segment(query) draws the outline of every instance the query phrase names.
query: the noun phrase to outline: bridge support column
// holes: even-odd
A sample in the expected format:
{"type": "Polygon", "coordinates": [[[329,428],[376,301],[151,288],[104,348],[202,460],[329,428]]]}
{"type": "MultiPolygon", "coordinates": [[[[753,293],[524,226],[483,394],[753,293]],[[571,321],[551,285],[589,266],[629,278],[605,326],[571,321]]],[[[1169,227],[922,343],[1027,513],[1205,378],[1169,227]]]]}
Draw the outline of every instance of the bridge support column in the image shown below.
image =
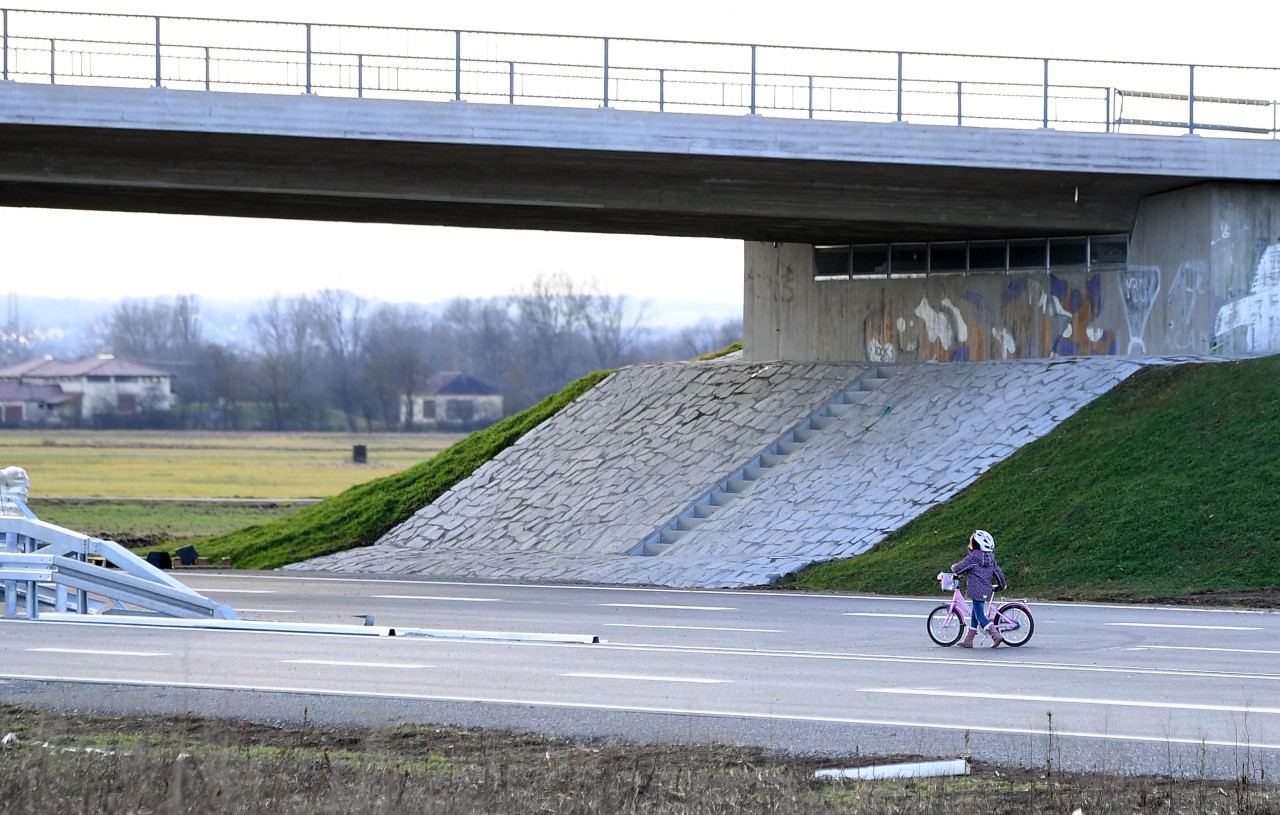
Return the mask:
{"type": "MultiPolygon", "coordinates": [[[[1047,252],[1045,268],[939,273],[912,266],[909,274],[888,274],[889,263],[871,275],[819,280],[812,245],[747,242],[745,253],[744,356],[750,360],[913,362],[918,361],[968,361],[1084,355],[1248,354],[1280,353],[1280,183],[1207,183],[1142,200],[1129,240],[1127,258],[1116,260],[1093,252],[1092,243],[1057,264],[1047,252]]],[[[904,265],[923,264],[924,243],[919,245],[920,257],[904,257],[904,265]]]]}

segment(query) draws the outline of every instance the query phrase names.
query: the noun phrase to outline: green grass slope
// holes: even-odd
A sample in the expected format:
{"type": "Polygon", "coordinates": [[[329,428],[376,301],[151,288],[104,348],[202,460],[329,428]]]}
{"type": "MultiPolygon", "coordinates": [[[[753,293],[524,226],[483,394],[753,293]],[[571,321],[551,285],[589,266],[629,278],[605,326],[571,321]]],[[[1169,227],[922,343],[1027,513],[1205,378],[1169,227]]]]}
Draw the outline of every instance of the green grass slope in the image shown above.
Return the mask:
{"type": "Polygon", "coordinates": [[[372,544],[386,532],[435,499],[607,376],[607,370],[582,378],[538,404],[495,425],[472,434],[428,460],[396,474],[359,485],[286,517],[195,543],[199,553],[214,562],[229,556],[236,568],[271,569],[321,555],[372,544]]]}
{"type": "Polygon", "coordinates": [[[1280,588],[1280,356],[1240,361],[1144,369],[1043,437],[992,469],[955,499],[928,512],[863,556],[814,566],[784,578],[781,584],[797,588],[919,595],[937,591],[933,576],[961,559],[970,530],[983,527],[995,534],[998,558],[1015,594],[1044,598],[1145,599],[1201,593],[1280,588]]]}

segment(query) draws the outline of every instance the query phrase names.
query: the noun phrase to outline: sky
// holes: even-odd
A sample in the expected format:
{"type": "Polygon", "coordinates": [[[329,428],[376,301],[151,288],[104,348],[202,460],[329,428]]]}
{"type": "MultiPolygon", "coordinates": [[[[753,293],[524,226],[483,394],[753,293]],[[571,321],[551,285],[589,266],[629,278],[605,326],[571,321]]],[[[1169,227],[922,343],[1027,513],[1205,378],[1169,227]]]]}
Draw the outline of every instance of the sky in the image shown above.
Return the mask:
{"type": "MultiPolygon", "coordinates": [[[[341,288],[372,300],[431,303],[458,297],[502,296],[527,288],[534,275],[563,275],[642,302],[704,301],[715,318],[742,305],[743,246],[739,241],[246,219],[0,208],[0,250],[6,272],[0,292],[26,296],[75,296],[113,300],[193,294],[210,299],[249,299],[341,288]],[[433,275],[430,268],[406,268],[404,258],[431,257],[431,267],[466,272],[433,275]]],[[[1217,0],[1187,6],[1144,0],[1029,0],[956,3],[927,0],[797,0],[762,2],[755,0],[398,0],[312,0],[181,0],[28,0],[25,9],[497,31],[907,51],[1280,67],[1275,0],[1217,0]]]]}

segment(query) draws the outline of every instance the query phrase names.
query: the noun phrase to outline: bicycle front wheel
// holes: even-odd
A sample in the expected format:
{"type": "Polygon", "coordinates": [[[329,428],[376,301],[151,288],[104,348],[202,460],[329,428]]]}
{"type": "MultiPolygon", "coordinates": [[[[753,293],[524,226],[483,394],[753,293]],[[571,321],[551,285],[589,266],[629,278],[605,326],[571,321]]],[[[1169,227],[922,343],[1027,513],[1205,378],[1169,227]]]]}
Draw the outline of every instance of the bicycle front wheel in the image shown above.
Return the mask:
{"type": "Polygon", "coordinates": [[[951,606],[944,604],[937,607],[928,614],[927,627],[930,638],[937,644],[945,647],[954,645],[964,633],[965,625],[962,618],[953,612],[951,606]]]}
{"type": "Polygon", "coordinates": [[[1026,606],[1015,603],[1010,603],[999,607],[998,612],[999,618],[997,626],[1005,644],[1014,647],[1018,647],[1028,642],[1034,631],[1034,621],[1030,612],[1026,606]]]}

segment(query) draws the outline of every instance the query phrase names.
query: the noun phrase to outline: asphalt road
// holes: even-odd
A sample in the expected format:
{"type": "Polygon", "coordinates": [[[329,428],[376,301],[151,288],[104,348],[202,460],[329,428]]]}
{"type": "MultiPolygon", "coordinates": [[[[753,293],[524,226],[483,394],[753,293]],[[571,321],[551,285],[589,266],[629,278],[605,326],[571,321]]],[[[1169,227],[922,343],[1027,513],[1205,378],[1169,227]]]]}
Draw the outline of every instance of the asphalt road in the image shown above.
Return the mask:
{"type": "Polygon", "coordinates": [[[304,577],[274,574],[190,572],[179,576],[193,588],[235,608],[243,619],[287,624],[360,626],[351,634],[228,631],[58,622],[0,621],[0,700],[111,712],[186,713],[332,723],[436,722],[532,730],[598,738],[733,742],[838,757],[899,754],[946,757],[964,754],[1008,764],[1227,778],[1240,775],[1280,777],[1280,612],[1033,603],[1036,633],[1022,648],[942,648],[930,642],[924,616],[945,598],[874,598],[839,595],[557,587],[304,577]],[[395,627],[398,636],[371,635],[395,627]]]}

